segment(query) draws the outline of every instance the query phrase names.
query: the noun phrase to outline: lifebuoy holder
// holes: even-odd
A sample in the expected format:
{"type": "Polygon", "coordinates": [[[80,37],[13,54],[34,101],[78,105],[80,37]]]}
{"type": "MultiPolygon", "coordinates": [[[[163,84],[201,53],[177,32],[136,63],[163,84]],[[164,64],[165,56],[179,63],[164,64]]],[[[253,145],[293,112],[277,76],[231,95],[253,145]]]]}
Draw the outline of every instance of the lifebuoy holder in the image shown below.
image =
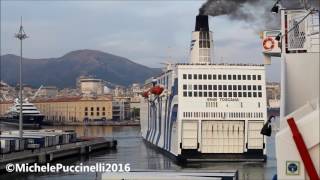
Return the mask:
{"type": "Polygon", "coordinates": [[[264,39],[263,44],[263,48],[266,50],[272,50],[274,48],[275,44],[275,42],[273,38],[269,37],[268,37],[264,39]]]}

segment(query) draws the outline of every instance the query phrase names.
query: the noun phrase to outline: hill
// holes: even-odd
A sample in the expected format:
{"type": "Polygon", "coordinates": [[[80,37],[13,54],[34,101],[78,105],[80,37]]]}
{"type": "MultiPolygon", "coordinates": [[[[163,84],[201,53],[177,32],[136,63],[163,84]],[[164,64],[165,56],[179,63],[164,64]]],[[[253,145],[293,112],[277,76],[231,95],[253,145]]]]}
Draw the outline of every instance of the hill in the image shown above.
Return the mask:
{"type": "MultiPolygon", "coordinates": [[[[158,74],[162,71],[157,68],[151,68],[134,62],[126,58],[103,52],[94,50],[77,50],[66,54],[63,56],[58,58],[36,59],[23,58],[23,82],[32,86],[37,87],[41,85],[53,85],[60,88],[71,87],[76,87],[76,79],[81,75],[89,75],[103,79],[114,84],[127,86],[133,83],[143,83],[146,79],[158,74]]],[[[13,85],[17,84],[19,68],[19,56],[10,54],[1,56],[1,80],[13,85]]]]}

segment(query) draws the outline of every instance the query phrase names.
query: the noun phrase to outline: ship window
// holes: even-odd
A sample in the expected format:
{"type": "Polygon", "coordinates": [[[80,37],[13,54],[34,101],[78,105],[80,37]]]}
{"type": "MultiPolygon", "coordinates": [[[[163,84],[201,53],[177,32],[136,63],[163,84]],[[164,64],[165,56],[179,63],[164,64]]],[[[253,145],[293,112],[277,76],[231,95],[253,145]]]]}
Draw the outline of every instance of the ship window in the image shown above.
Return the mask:
{"type": "Polygon", "coordinates": [[[202,92],[199,92],[199,97],[202,97],[202,92]]]}
{"type": "Polygon", "coordinates": [[[258,92],[258,97],[262,97],[262,93],[260,92],[258,92]]]}
{"type": "Polygon", "coordinates": [[[229,92],[228,95],[230,97],[232,97],[232,92],[229,92]]]}
{"type": "Polygon", "coordinates": [[[206,90],[207,90],[207,85],[203,85],[203,89],[206,90]]]}
{"type": "Polygon", "coordinates": [[[209,92],[209,95],[207,96],[212,97],[212,92],[209,92]]]}
{"type": "Polygon", "coordinates": [[[205,80],[207,79],[207,75],[205,73],[203,76],[204,81],[205,80]]]}
{"type": "Polygon", "coordinates": [[[238,75],[238,80],[241,80],[241,75],[238,75]]]}
{"type": "Polygon", "coordinates": [[[187,75],[185,74],[183,74],[183,79],[187,79],[187,75]]]}
{"type": "Polygon", "coordinates": [[[195,90],[199,89],[197,87],[199,86],[195,85],[194,84],[194,88],[193,86],[194,90],[195,90]]]}
{"type": "Polygon", "coordinates": [[[197,79],[197,74],[194,74],[193,77],[193,79],[197,79]]]}
{"type": "Polygon", "coordinates": [[[218,85],[218,89],[221,90],[222,90],[222,85],[218,85]]]}
{"type": "Polygon", "coordinates": [[[213,89],[216,90],[217,90],[217,85],[213,85],[213,89]]]}
{"type": "Polygon", "coordinates": [[[227,92],[223,92],[223,97],[227,97],[227,92]]]}
{"type": "Polygon", "coordinates": [[[212,75],[210,73],[208,76],[209,81],[210,80],[212,79],[212,75]]]}
{"type": "Polygon", "coordinates": [[[204,97],[207,97],[207,92],[204,92],[204,97]]]}
{"type": "Polygon", "coordinates": [[[257,97],[257,93],[255,92],[253,92],[253,97],[257,97]]]}
{"type": "Polygon", "coordinates": [[[203,79],[202,78],[202,74],[199,74],[198,77],[199,80],[203,79]]]}
{"type": "Polygon", "coordinates": [[[251,92],[248,92],[248,97],[251,97],[251,92]]]}
{"type": "Polygon", "coordinates": [[[242,86],[240,85],[238,85],[238,90],[241,90],[242,88],[242,86]]]}
{"type": "Polygon", "coordinates": [[[228,90],[232,90],[232,85],[228,85],[228,90]]]}
{"type": "Polygon", "coordinates": [[[238,97],[242,97],[242,92],[238,92],[238,97]]]}
{"type": "Polygon", "coordinates": [[[252,79],[255,80],[256,80],[256,75],[252,75],[252,79]]]}
{"type": "Polygon", "coordinates": [[[187,96],[187,92],[185,90],[183,93],[184,98],[185,97],[187,96]]]}
{"type": "Polygon", "coordinates": [[[216,80],[217,78],[215,73],[213,76],[213,80],[216,80]]]}
{"type": "Polygon", "coordinates": [[[258,80],[261,80],[261,75],[258,75],[258,80]]]}
{"type": "Polygon", "coordinates": [[[237,97],[237,92],[233,92],[233,97],[237,97]]]}
{"type": "Polygon", "coordinates": [[[217,92],[215,92],[213,93],[214,97],[217,97],[217,92]]]}
{"type": "Polygon", "coordinates": [[[190,90],[188,93],[189,98],[190,97],[192,97],[192,92],[190,90]]]}
{"type": "Polygon", "coordinates": [[[246,80],[246,75],[242,75],[242,80],[246,80]]]}
{"type": "Polygon", "coordinates": [[[208,85],[208,90],[212,90],[212,85],[208,85]]]}
{"type": "Polygon", "coordinates": [[[222,92],[219,92],[219,97],[222,97],[222,92]]]}
{"type": "Polygon", "coordinates": [[[197,89],[202,90],[202,85],[198,85],[199,88],[197,89]]]}
{"type": "Polygon", "coordinates": [[[235,85],[233,85],[233,90],[237,90],[237,86],[235,85]]]}
{"type": "Polygon", "coordinates": [[[207,48],[210,48],[210,41],[206,41],[207,43],[207,48]]]}
{"type": "Polygon", "coordinates": [[[251,75],[247,75],[247,79],[250,80],[251,80],[251,75]]]}
{"type": "Polygon", "coordinates": [[[223,75],[223,80],[226,80],[226,75],[223,75]]]}
{"type": "Polygon", "coordinates": [[[218,78],[218,80],[221,80],[222,77],[219,73],[218,78]]]}
{"type": "Polygon", "coordinates": [[[184,91],[185,90],[187,89],[187,85],[185,83],[183,86],[184,91]]]}
{"type": "Polygon", "coordinates": [[[192,79],[192,74],[188,74],[188,79],[192,79]]]}
{"type": "Polygon", "coordinates": [[[231,80],[232,76],[230,75],[228,75],[228,80],[231,80]]]}
{"type": "Polygon", "coordinates": [[[236,80],[236,75],[233,75],[233,80],[236,80]]]}
{"type": "Polygon", "coordinates": [[[243,90],[246,90],[246,85],[243,85],[243,90]]]}
{"type": "Polygon", "coordinates": [[[243,97],[247,97],[247,92],[243,92],[243,97]]]}
{"type": "Polygon", "coordinates": [[[227,85],[223,85],[223,90],[227,90],[227,85]]]}
{"type": "Polygon", "coordinates": [[[256,85],[253,85],[253,90],[256,90],[256,85]]]}
{"type": "Polygon", "coordinates": [[[248,90],[251,90],[251,85],[248,85],[248,90]]]}
{"type": "Polygon", "coordinates": [[[198,95],[198,93],[196,92],[194,92],[194,97],[197,97],[198,95]]]}
{"type": "Polygon", "coordinates": [[[262,89],[261,85],[258,85],[258,90],[262,90],[262,89]]]}

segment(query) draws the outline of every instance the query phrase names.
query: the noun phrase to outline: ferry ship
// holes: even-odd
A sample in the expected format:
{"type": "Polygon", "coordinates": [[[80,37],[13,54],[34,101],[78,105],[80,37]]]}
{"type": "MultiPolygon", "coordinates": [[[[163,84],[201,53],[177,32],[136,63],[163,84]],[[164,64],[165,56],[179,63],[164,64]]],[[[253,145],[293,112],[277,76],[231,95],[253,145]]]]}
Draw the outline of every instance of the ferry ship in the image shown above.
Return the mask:
{"type": "MultiPolygon", "coordinates": [[[[281,93],[280,116],[280,128],[275,137],[277,167],[277,177],[272,179],[291,180],[300,180],[305,179],[316,180],[320,180],[320,150],[319,97],[319,75],[320,60],[319,3],[313,8],[309,7],[311,1],[302,1],[305,8],[287,9],[281,5],[281,1],[278,1],[271,10],[275,13],[279,13],[281,17],[281,26],[280,30],[274,31],[265,31],[263,39],[263,49],[262,51],[266,58],[266,62],[271,63],[271,57],[280,57],[281,65],[281,93]]],[[[268,132],[265,127],[262,131],[268,132]]]]}
{"type": "MultiPolygon", "coordinates": [[[[23,124],[23,126],[28,126],[37,127],[41,126],[44,118],[44,115],[40,113],[40,111],[36,108],[34,104],[30,103],[27,99],[25,99],[22,104],[23,124]]],[[[11,106],[7,113],[3,116],[0,117],[1,122],[7,124],[15,125],[19,125],[20,106],[20,102],[18,98],[16,99],[15,100],[13,106],[11,106]]]]}
{"type": "Polygon", "coordinates": [[[192,32],[192,37],[190,51],[190,63],[169,64],[164,72],[160,75],[146,81],[141,99],[141,133],[146,142],[164,152],[176,160],[186,162],[209,161],[265,161],[266,157],[266,140],[264,136],[259,133],[267,118],[266,87],[265,66],[262,64],[215,64],[211,62],[213,43],[212,33],[209,28],[208,16],[199,14],[196,18],[195,31],[192,32]]]}

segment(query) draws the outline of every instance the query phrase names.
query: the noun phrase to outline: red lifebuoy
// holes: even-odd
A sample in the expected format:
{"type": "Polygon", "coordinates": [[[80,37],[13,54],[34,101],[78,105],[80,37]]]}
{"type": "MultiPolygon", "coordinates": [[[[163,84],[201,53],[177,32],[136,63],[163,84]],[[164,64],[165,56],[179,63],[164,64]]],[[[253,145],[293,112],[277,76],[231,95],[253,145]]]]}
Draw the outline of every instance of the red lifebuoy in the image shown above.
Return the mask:
{"type": "Polygon", "coordinates": [[[268,36],[265,40],[264,38],[263,44],[263,48],[266,50],[272,50],[274,48],[275,44],[275,42],[273,38],[269,37],[268,36]]]}

